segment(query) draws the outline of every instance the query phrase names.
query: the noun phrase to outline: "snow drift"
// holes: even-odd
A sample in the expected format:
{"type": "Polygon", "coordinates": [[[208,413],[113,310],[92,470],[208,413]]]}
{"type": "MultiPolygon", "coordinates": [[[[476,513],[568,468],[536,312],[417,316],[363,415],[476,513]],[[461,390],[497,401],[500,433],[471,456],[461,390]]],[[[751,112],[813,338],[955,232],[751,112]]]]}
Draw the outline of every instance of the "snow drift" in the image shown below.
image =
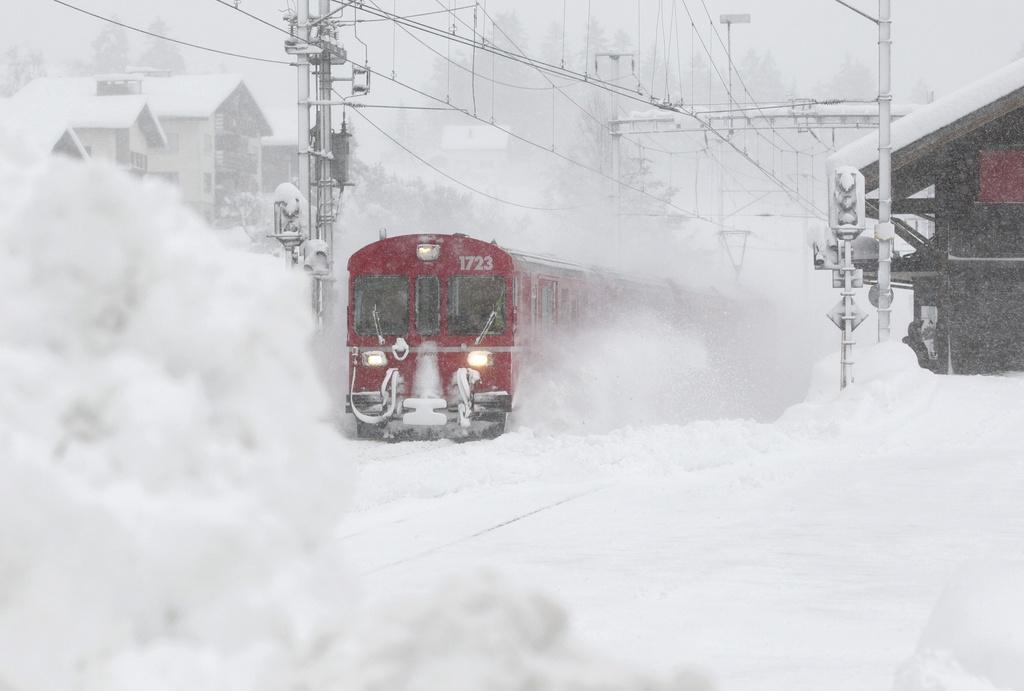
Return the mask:
{"type": "Polygon", "coordinates": [[[36,165],[16,160],[17,140],[4,139],[0,165],[5,207],[0,222],[0,560],[0,689],[280,688],[297,676],[319,640],[336,631],[344,604],[344,579],[330,533],[349,492],[350,476],[341,439],[323,423],[328,407],[307,353],[310,330],[301,279],[284,274],[274,259],[225,249],[198,219],[178,205],[170,187],[131,181],[108,165],[50,158],[36,165]]]}
{"type": "MultiPolygon", "coordinates": [[[[434,594],[356,623],[353,582],[346,575],[336,528],[351,486],[347,455],[354,447],[323,422],[330,406],[315,373],[308,346],[311,332],[304,277],[281,271],[279,261],[220,245],[215,234],[177,203],[172,188],[129,179],[109,165],[51,159],[27,165],[0,154],[0,182],[7,204],[0,223],[0,476],[0,688],[9,691],[81,689],[85,691],[265,690],[302,687],[363,690],[383,681],[389,689],[521,688],[525,683],[552,689],[707,689],[707,681],[690,673],[662,685],[573,646],[564,611],[543,598],[488,579],[465,578],[434,594]]],[[[8,156],[17,141],[5,141],[8,156]]]]}

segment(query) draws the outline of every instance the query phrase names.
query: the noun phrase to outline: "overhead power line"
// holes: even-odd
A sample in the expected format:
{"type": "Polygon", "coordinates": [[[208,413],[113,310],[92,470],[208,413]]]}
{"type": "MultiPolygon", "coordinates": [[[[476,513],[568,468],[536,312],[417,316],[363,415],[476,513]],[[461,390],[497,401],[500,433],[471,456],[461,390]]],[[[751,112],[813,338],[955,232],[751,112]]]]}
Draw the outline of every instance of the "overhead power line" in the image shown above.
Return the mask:
{"type": "MultiPolygon", "coordinates": [[[[798,190],[794,190],[771,171],[767,169],[723,133],[702,118],[698,113],[675,106],[659,104],[653,96],[647,101],[634,91],[625,89],[611,82],[593,78],[587,74],[580,74],[566,68],[553,65],[540,60],[487,45],[475,38],[477,34],[474,29],[473,39],[465,39],[433,26],[414,21],[400,15],[390,13],[378,7],[369,7],[361,3],[360,8],[364,11],[384,19],[388,19],[409,27],[418,29],[439,38],[484,51],[543,70],[551,74],[584,82],[646,105],[682,114],[694,119],[706,129],[731,147],[750,163],[801,205],[809,204],[808,210],[821,216],[824,214],[814,205],[813,201],[805,199],[798,190]]],[[[223,0],[214,0],[289,36],[290,32],[238,7],[223,0]]],[[[366,65],[360,66],[381,77],[446,104],[446,101],[420,91],[385,74],[371,69],[366,65]]],[[[352,5],[348,0],[332,0],[341,3],[340,7],[315,21],[321,21],[352,5]]],[[[531,141],[527,143],[588,168],[591,168],[531,141]]],[[[638,188],[629,187],[648,196],[654,196],[638,188]]],[[[471,116],[486,124],[495,125],[475,116],[471,116]]],[[[602,171],[598,172],[604,177],[613,179],[602,171]]],[[[778,145],[765,138],[773,147],[778,145]]],[[[693,23],[693,19],[687,8],[688,15],[693,23]]],[[[704,50],[710,55],[707,45],[704,50]]]]}
{"type": "Polygon", "coordinates": [[[149,36],[192,48],[237,58],[275,64],[292,65],[287,61],[252,56],[210,47],[177,39],[164,35],[155,33],[90,11],[61,0],[53,0],[53,2],[73,10],[111,24],[149,36]]]}
{"type": "MultiPolygon", "coordinates": [[[[625,188],[652,199],[679,212],[686,217],[702,220],[719,227],[727,227],[713,219],[686,209],[636,186],[620,181],[601,170],[588,165],[536,142],[451,104],[444,99],[429,93],[402,81],[396,77],[372,68],[368,65],[349,59],[350,64],[435,102],[491,127],[501,130],[515,139],[599,176],[614,182],[619,182],[625,188]]],[[[290,32],[267,22],[261,18],[242,9],[228,5],[243,14],[289,36],[290,32]]],[[[365,4],[361,8],[366,9],[365,4]]]]}
{"type": "Polygon", "coordinates": [[[474,193],[503,204],[530,210],[554,212],[555,211],[568,211],[580,208],[580,206],[562,207],[544,207],[525,204],[505,199],[479,189],[457,178],[434,165],[402,143],[386,131],[359,109],[353,109],[354,113],[360,116],[364,121],[397,146],[421,163],[449,180],[474,193]]]}
{"type": "MultiPolygon", "coordinates": [[[[453,37],[443,32],[438,36],[436,27],[407,20],[403,22],[416,28],[422,27],[434,35],[447,40],[456,40],[464,45],[475,45],[479,48],[516,61],[579,80],[642,103],[694,118],[709,131],[726,142],[791,196],[795,193],[782,181],[739,148],[721,132],[696,114],[658,104],[653,99],[650,103],[633,92],[619,88],[615,84],[592,78],[530,58],[517,59],[515,54],[488,46],[482,46],[475,40],[467,42],[459,37],[453,37]]],[[[350,64],[454,110],[485,124],[505,132],[514,138],[604,178],[618,183],[624,188],[650,198],[691,218],[702,220],[722,228],[727,226],[708,217],[681,207],[642,188],[621,181],[599,169],[595,168],[515,133],[465,110],[451,105],[446,100],[417,88],[390,75],[350,59],[350,64]]],[[[228,5],[243,14],[289,36],[290,32],[240,8],[228,5]]],[[[405,18],[376,8],[369,8],[363,3],[362,10],[378,16],[400,20],[405,18]]],[[[821,212],[812,205],[811,210],[820,216],[821,212]]]]}
{"type": "MultiPolygon", "coordinates": [[[[796,202],[823,218],[824,213],[814,205],[813,201],[804,197],[798,189],[794,189],[772,171],[766,168],[724,133],[703,118],[700,113],[671,104],[659,103],[654,97],[647,101],[637,93],[610,82],[593,78],[589,75],[558,67],[537,59],[518,55],[509,51],[471,39],[455,36],[435,27],[406,19],[375,7],[368,7],[364,4],[360,9],[376,16],[391,17],[397,22],[436,37],[487,52],[546,71],[551,74],[576,79],[621,96],[660,109],[681,114],[694,119],[709,132],[715,135],[784,191],[796,202]]],[[[760,137],[766,141],[770,146],[779,147],[762,133],[758,133],[760,137]]]]}

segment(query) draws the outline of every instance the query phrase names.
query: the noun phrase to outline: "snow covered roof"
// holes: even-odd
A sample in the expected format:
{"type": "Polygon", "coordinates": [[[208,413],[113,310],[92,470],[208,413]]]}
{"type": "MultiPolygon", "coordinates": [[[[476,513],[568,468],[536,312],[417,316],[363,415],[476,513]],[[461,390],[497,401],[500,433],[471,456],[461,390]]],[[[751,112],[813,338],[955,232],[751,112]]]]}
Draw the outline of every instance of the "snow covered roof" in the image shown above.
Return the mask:
{"type": "MultiPolygon", "coordinates": [[[[969,85],[917,109],[895,122],[892,128],[893,168],[906,165],[919,158],[937,146],[942,146],[1012,111],[1024,106],[1024,59],[1012,63],[969,85]]],[[[875,131],[842,148],[829,157],[828,166],[851,165],[863,169],[869,184],[877,185],[878,138],[875,131]]]]}
{"type": "Polygon", "coordinates": [[[268,108],[263,111],[269,123],[273,134],[262,138],[262,145],[267,146],[287,146],[298,147],[298,118],[297,106],[283,107],[268,108]]]}
{"type": "Polygon", "coordinates": [[[444,126],[442,132],[441,149],[449,151],[467,151],[471,150],[480,151],[500,151],[508,148],[509,134],[501,129],[487,125],[477,125],[455,126],[444,126]]]}
{"type": "Polygon", "coordinates": [[[244,89],[252,104],[263,131],[269,133],[271,129],[264,114],[246,86],[240,74],[219,74],[152,76],[136,74],[118,74],[73,78],[36,78],[18,92],[17,97],[44,99],[50,102],[58,102],[91,97],[106,99],[127,97],[107,95],[99,97],[95,96],[98,81],[141,81],[141,93],[136,97],[144,100],[157,118],[210,118],[226,100],[239,89],[244,89]]]}
{"type": "Polygon", "coordinates": [[[142,93],[148,97],[155,112],[160,118],[204,118],[212,116],[224,101],[238,88],[244,84],[241,76],[236,74],[208,74],[204,75],[179,75],[163,77],[147,77],[142,84],[142,93]]]}
{"type": "Polygon", "coordinates": [[[41,78],[32,81],[15,94],[12,100],[22,108],[39,116],[51,118],[75,129],[126,129],[138,123],[150,146],[159,147],[166,146],[166,137],[160,124],[149,107],[146,97],[138,95],[119,95],[95,96],[95,81],[91,78],[41,78]]]}
{"type": "Polygon", "coordinates": [[[78,158],[88,158],[88,154],[73,128],[69,126],[64,118],[45,112],[38,112],[12,99],[0,99],[0,120],[5,136],[17,140],[20,146],[26,149],[32,154],[47,155],[51,153],[62,153],[78,158]]]}

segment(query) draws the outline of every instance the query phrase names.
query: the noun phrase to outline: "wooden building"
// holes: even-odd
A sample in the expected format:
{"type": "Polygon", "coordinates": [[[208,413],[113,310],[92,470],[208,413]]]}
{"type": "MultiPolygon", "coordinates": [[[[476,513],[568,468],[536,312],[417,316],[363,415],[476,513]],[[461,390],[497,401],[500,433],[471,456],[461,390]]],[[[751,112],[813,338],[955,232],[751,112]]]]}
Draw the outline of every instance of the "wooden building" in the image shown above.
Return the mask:
{"type": "MultiPolygon", "coordinates": [[[[913,287],[915,316],[910,339],[917,339],[922,325],[929,343],[918,351],[923,365],[939,373],[984,374],[1024,370],[1024,59],[908,115],[893,125],[893,217],[897,234],[911,249],[892,261],[893,282],[913,287]]],[[[829,166],[854,165],[865,174],[869,209],[877,211],[878,168],[877,135],[872,133],[830,156],[829,166]]],[[[863,262],[867,280],[875,280],[876,262],[863,262]]]]}

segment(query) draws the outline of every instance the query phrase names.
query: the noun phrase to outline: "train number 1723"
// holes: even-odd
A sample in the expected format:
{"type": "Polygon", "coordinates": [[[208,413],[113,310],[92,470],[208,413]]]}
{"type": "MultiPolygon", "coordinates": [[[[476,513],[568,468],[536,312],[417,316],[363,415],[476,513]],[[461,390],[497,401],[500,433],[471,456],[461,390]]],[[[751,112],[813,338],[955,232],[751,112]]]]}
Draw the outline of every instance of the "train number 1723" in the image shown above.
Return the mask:
{"type": "Polygon", "coordinates": [[[467,271],[488,271],[493,270],[493,260],[491,256],[459,256],[460,270],[467,271]]]}

